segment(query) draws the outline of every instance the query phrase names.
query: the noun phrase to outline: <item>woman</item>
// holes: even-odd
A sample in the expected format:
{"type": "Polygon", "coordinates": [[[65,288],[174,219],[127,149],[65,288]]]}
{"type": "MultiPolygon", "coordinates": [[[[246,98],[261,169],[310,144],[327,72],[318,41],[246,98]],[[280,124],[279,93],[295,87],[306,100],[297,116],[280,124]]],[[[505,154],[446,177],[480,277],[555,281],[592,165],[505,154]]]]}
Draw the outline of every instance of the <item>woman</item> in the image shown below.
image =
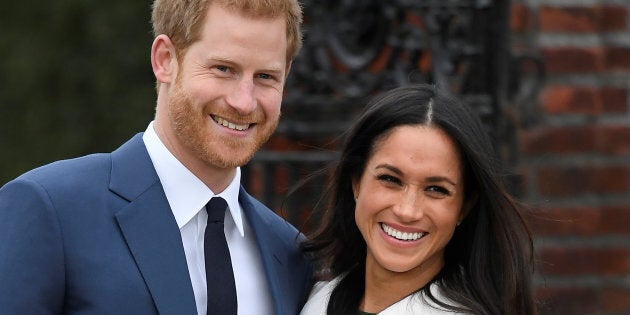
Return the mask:
{"type": "Polygon", "coordinates": [[[301,314],[305,315],[320,314],[536,314],[531,285],[533,266],[533,242],[521,214],[521,206],[507,191],[489,138],[476,113],[457,100],[427,85],[413,85],[392,90],[372,100],[348,134],[327,192],[328,206],[321,215],[321,224],[301,247],[318,262],[317,282],[301,314]]]}

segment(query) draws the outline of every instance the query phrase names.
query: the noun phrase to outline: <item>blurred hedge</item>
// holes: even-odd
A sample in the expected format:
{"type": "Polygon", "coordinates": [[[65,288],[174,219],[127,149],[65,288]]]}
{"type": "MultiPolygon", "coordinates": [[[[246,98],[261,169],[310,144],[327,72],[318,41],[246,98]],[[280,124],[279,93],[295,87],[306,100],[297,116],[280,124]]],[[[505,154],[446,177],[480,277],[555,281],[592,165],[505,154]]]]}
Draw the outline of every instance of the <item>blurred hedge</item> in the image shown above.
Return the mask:
{"type": "Polygon", "coordinates": [[[136,132],[142,131],[153,116],[155,101],[154,81],[150,64],[150,46],[152,41],[150,21],[150,1],[113,0],[109,1],[82,0],[44,1],[20,0],[0,3],[0,29],[2,33],[0,51],[0,185],[29,169],[59,159],[73,157],[89,153],[111,151],[136,132]]]}

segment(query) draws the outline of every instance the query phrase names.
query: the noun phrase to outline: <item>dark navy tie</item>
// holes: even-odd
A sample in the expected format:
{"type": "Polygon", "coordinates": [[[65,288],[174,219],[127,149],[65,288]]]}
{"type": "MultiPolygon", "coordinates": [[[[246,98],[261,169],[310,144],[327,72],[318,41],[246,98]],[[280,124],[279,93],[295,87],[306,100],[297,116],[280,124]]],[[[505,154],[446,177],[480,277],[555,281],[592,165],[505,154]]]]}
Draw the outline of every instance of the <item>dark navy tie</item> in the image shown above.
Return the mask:
{"type": "Polygon", "coordinates": [[[224,219],[227,206],[226,202],[223,198],[215,197],[210,200],[206,206],[208,217],[204,240],[204,248],[207,288],[207,315],[224,315],[237,314],[237,299],[231,259],[224,232],[224,219]]]}

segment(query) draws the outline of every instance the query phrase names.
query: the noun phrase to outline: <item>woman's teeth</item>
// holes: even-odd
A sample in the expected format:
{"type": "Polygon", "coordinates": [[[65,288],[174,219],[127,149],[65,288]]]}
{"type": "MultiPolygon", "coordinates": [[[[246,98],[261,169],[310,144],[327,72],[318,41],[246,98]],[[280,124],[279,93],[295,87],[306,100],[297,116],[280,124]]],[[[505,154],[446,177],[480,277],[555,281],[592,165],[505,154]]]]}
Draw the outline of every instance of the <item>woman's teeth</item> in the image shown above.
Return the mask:
{"type": "Polygon", "coordinates": [[[381,223],[381,227],[382,229],[386,234],[399,240],[408,241],[414,241],[419,239],[423,237],[427,233],[414,233],[402,232],[392,228],[383,223],[381,223]]]}

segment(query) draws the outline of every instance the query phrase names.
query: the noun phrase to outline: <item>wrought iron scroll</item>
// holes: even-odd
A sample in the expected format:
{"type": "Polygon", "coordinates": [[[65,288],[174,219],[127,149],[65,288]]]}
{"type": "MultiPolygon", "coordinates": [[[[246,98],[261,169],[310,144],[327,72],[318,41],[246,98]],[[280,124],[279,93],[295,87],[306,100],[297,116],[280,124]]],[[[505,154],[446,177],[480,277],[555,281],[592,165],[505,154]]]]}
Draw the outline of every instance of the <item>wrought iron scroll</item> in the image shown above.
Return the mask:
{"type": "Polygon", "coordinates": [[[323,182],[313,182],[306,193],[287,198],[286,192],[304,176],[317,170],[336,157],[336,139],[345,131],[361,109],[367,97],[380,91],[414,82],[431,83],[461,96],[475,108],[496,140],[496,146],[509,160],[517,152],[512,121],[505,113],[509,111],[509,72],[512,56],[509,50],[508,1],[496,0],[320,0],[303,0],[305,15],[305,41],[300,54],[293,63],[291,73],[286,84],[282,118],[276,134],[269,145],[259,152],[244,172],[245,183],[256,196],[300,227],[308,207],[316,204],[323,182]],[[277,143],[290,143],[290,149],[277,143]]]}

